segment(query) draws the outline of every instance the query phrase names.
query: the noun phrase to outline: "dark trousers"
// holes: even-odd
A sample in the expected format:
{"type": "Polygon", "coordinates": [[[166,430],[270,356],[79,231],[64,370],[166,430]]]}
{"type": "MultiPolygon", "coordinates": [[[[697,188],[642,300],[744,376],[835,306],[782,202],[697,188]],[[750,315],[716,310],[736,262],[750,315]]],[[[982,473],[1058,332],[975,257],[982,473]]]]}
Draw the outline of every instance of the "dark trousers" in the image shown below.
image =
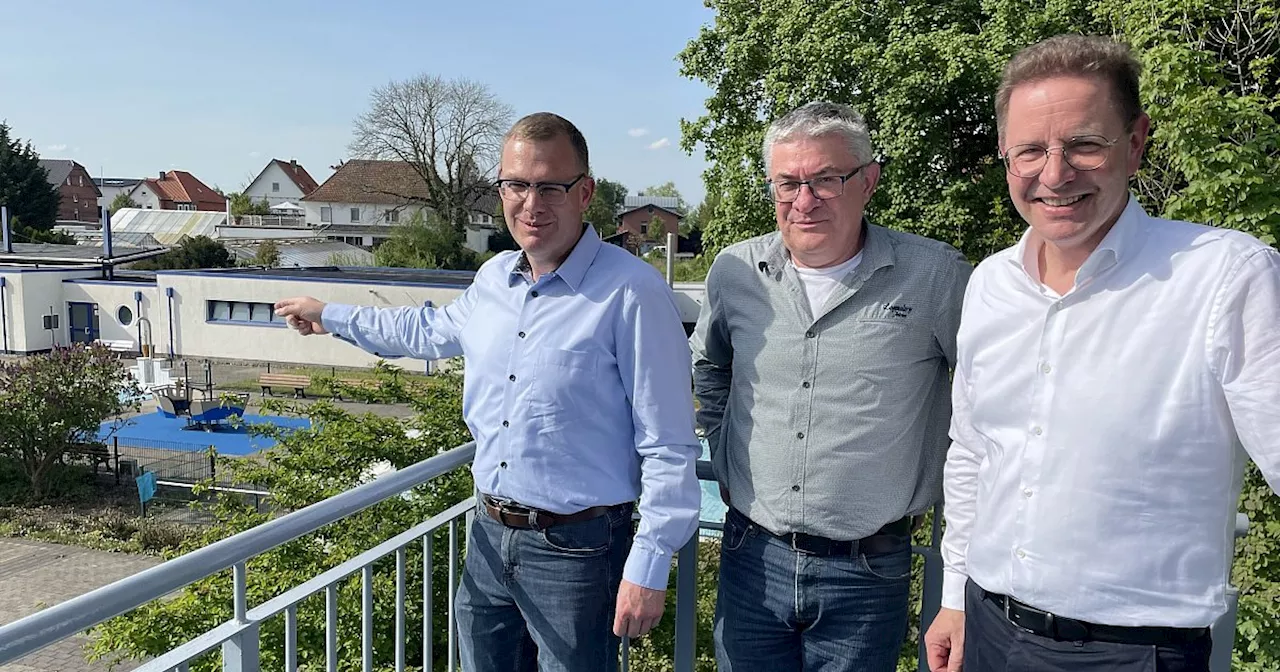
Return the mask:
{"type": "Polygon", "coordinates": [[[1090,641],[1086,642],[1059,641],[1020,630],[1006,619],[1001,609],[993,602],[982,597],[982,589],[970,580],[966,588],[965,634],[963,672],[1208,672],[1212,639],[1208,635],[1189,643],[1172,646],[1157,646],[1090,641]]]}

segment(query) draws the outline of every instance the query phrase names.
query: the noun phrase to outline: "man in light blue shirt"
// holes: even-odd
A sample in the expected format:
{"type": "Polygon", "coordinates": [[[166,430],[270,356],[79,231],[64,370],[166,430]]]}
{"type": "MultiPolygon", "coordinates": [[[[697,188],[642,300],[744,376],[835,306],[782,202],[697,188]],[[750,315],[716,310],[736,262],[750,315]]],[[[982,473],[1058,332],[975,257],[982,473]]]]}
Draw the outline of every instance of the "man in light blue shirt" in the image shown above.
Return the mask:
{"type": "Polygon", "coordinates": [[[537,113],[517,121],[504,141],[498,181],[506,222],[522,252],[503,252],[485,264],[459,299],[442,308],[375,308],[326,304],[309,297],[282,300],[275,307],[302,334],[332,333],[370,352],[431,360],[464,355],[464,417],[478,445],[473,472],[481,503],[471,534],[457,608],[464,670],[616,670],[619,636],[643,636],[661,619],[671,558],[696,530],[701,496],[694,468],[700,450],[695,436],[689,351],[672,291],[653,267],[616,246],[605,244],[581,218],[594,192],[585,139],[572,123],[554,114],[537,113]],[[631,514],[638,496],[641,517],[633,536],[631,514]]]}

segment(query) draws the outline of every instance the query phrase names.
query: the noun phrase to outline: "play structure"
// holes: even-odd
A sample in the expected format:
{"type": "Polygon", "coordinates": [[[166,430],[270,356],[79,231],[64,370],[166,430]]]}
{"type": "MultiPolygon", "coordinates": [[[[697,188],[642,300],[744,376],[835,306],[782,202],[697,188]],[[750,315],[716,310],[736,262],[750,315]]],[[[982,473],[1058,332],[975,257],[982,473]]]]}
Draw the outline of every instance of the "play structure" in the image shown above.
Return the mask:
{"type": "Polygon", "coordinates": [[[212,378],[212,366],[206,360],[202,365],[205,383],[200,387],[192,386],[186,361],[183,365],[184,373],[181,384],[151,388],[158,404],[158,412],[165,417],[173,419],[183,417],[188,421],[184,429],[195,429],[210,431],[232,427],[227,421],[233,417],[243,418],[250,394],[223,393],[215,396],[212,378]]]}

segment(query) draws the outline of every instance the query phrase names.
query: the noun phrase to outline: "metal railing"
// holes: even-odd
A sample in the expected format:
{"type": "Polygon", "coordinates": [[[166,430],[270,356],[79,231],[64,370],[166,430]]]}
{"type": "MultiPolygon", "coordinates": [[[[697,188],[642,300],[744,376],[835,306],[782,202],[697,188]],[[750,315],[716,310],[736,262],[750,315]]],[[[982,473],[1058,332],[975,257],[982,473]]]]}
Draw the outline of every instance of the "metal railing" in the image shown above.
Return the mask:
{"type": "MultiPolygon", "coordinates": [[[[283,669],[292,672],[298,668],[298,607],[303,601],[323,593],[325,606],[325,669],[338,670],[338,589],[358,574],[361,587],[361,669],[374,670],[374,563],[394,555],[395,614],[394,661],[397,672],[406,669],[408,556],[411,548],[421,544],[423,586],[422,657],[427,669],[433,669],[433,558],[439,532],[447,527],[447,664],[450,671],[457,667],[457,637],[453,615],[453,599],[460,577],[462,535],[469,529],[477,505],[473,496],[457,502],[440,513],[257,606],[248,605],[247,570],[250,559],[471,463],[476,445],[471,442],[418,463],[81,596],[0,627],[0,665],[11,662],[166,595],[199,580],[231,568],[233,573],[233,618],[136,668],[140,672],[188,672],[193,661],[220,648],[224,671],[243,672],[260,669],[261,627],[271,619],[284,618],[283,669]]],[[[697,557],[701,534],[696,534],[677,554],[674,660],[675,672],[693,672],[696,657],[697,557]]],[[[940,507],[935,512],[929,545],[912,547],[925,560],[919,632],[924,633],[939,609],[942,585],[940,507]]],[[[1230,589],[1228,613],[1214,626],[1214,639],[1222,645],[1234,641],[1236,590],[1230,589]]],[[[1231,645],[1214,646],[1213,672],[1229,672],[1231,645]]],[[[698,462],[700,480],[713,480],[709,462],[698,462]]],[[[1243,513],[1237,519],[1236,537],[1243,536],[1249,525],[1243,513]]],[[[624,640],[621,652],[624,670],[628,669],[630,645],[624,640]]],[[[720,530],[722,524],[703,522],[702,530],[720,530]]],[[[920,645],[920,670],[928,670],[920,645]]]]}

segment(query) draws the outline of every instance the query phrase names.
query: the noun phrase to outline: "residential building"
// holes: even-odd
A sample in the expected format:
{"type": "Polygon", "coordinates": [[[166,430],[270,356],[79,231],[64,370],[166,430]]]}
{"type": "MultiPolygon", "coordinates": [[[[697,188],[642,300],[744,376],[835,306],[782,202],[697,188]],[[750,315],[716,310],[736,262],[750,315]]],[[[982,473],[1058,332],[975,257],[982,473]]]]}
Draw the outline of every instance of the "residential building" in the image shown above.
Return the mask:
{"type": "MultiPolygon", "coordinates": [[[[324,227],[329,238],[369,249],[375,248],[391,236],[394,226],[408,222],[420,211],[425,216],[431,209],[424,204],[430,201],[425,182],[409,162],[353,159],[345,162],[319,187],[301,199],[307,224],[324,227]]],[[[494,214],[498,204],[497,192],[490,192],[479,198],[473,206],[468,228],[466,246],[479,252],[488,251],[488,242],[495,228],[494,214]]]]}
{"type": "Polygon", "coordinates": [[[288,203],[297,203],[317,189],[319,185],[303,166],[295,160],[286,161],[279,159],[272,159],[260,172],[256,178],[245,188],[244,193],[256,202],[266,199],[269,206],[277,206],[288,203]]]}
{"type": "Polygon", "coordinates": [[[76,161],[64,159],[43,159],[38,162],[48,173],[48,182],[57,188],[60,195],[60,204],[57,218],[57,222],[75,222],[92,223],[100,220],[99,201],[101,193],[86,169],[76,161]]]}
{"type": "Polygon", "coordinates": [[[654,248],[665,245],[666,233],[678,234],[677,257],[692,257],[700,252],[699,245],[693,240],[679,233],[680,224],[684,217],[676,197],[627,196],[619,213],[619,224],[615,233],[605,238],[606,242],[621,246],[637,254],[646,254],[654,248]],[[656,224],[662,226],[659,234],[651,230],[656,224]]]}
{"type": "Polygon", "coordinates": [[[228,204],[226,198],[186,171],[175,170],[160,173],[158,178],[147,178],[137,185],[129,193],[131,198],[142,209],[203,211],[226,211],[228,204]]]}
{"type": "Polygon", "coordinates": [[[102,195],[98,198],[98,205],[105,208],[110,206],[117,196],[121,193],[129,193],[144,180],[140,178],[110,178],[100,177],[92,179],[102,195]]]}

